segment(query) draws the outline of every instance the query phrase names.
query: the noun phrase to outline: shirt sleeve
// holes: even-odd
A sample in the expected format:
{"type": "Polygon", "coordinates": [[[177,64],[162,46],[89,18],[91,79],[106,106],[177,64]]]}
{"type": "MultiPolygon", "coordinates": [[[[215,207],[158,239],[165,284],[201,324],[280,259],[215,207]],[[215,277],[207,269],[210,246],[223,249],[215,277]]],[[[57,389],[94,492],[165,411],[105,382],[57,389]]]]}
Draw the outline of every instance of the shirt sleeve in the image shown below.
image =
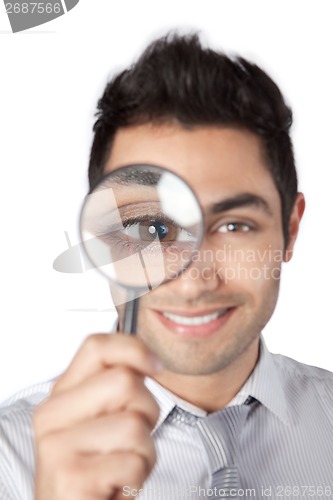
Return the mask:
{"type": "Polygon", "coordinates": [[[0,405],[0,500],[34,500],[35,456],[35,441],[32,420],[33,414],[37,406],[48,397],[52,385],[52,381],[50,381],[27,388],[0,405]]]}
{"type": "Polygon", "coordinates": [[[16,404],[0,412],[0,496],[1,500],[33,500],[34,493],[35,448],[32,427],[32,418],[33,408],[29,406],[25,408],[23,408],[16,404]]]}

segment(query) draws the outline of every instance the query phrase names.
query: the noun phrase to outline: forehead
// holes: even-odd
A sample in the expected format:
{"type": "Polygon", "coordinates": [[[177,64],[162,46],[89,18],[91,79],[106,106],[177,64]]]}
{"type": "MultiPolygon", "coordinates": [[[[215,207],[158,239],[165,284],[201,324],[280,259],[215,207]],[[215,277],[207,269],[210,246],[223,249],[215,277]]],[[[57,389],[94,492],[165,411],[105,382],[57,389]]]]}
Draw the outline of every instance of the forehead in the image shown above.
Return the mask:
{"type": "Polygon", "coordinates": [[[110,172],[116,168],[130,164],[155,164],[169,169],[185,179],[197,194],[203,207],[224,198],[247,192],[264,197],[273,210],[279,208],[279,196],[273,180],[267,166],[260,138],[248,131],[232,128],[205,126],[188,129],[178,125],[152,125],[148,124],[120,129],[115,136],[110,155],[104,169],[104,173],[110,172]]]}

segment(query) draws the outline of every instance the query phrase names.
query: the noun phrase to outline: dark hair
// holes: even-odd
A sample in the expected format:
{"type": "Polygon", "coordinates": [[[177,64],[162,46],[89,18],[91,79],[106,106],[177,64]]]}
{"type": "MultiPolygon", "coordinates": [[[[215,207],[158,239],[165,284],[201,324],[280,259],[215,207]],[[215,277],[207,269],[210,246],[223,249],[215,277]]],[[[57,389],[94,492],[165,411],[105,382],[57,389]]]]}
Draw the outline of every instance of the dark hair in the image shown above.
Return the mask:
{"type": "Polygon", "coordinates": [[[90,156],[89,173],[90,186],[94,185],[103,174],[103,169],[108,158],[116,131],[122,127],[147,123],[163,123],[175,121],[186,127],[203,125],[230,126],[247,129],[260,136],[267,159],[267,164],[280,196],[282,208],[282,219],[285,242],[287,244],[289,236],[289,219],[297,194],[297,177],[294,160],[292,144],[289,133],[292,122],[292,112],[286,104],[278,87],[266,73],[256,65],[241,57],[233,57],[202,47],[198,35],[194,34],[184,36],[170,34],[151,43],[134,65],[114,77],[107,85],[103,95],[98,104],[97,119],[93,129],[95,133],[90,156]]]}

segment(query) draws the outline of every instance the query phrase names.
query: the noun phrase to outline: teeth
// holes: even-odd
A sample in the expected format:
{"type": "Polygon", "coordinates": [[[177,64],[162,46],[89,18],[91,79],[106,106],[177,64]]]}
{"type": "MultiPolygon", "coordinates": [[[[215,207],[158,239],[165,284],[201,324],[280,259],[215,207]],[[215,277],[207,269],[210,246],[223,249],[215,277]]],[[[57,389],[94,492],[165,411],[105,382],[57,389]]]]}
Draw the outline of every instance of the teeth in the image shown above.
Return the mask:
{"type": "Polygon", "coordinates": [[[227,308],[211,314],[200,316],[191,317],[183,316],[178,315],[165,312],[164,311],[163,316],[176,323],[184,325],[193,326],[205,324],[210,322],[225,314],[228,309],[227,308]]]}

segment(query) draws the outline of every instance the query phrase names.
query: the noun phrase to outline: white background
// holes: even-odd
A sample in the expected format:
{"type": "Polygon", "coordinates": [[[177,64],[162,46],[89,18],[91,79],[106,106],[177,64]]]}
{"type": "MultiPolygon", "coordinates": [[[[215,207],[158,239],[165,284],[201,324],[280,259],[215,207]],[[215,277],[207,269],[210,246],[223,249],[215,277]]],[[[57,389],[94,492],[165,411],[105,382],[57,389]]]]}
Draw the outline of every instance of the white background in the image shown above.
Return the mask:
{"type": "Polygon", "coordinates": [[[68,231],[72,246],[77,243],[77,216],[87,187],[86,174],[95,104],[109,76],[131,62],[152,38],[174,28],[201,31],[205,40],[215,48],[241,53],[261,64],[276,79],[294,110],[295,121],[293,135],[301,188],[307,196],[307,211],[293,261],[284,267],[281,295],[277,309],[264,334],[270,350],[283,353],[307,363],[333,370],[332,341],[332,202],[332,122],[333,102],[332,49],[333,45],[331,1],[270,0],[142,1],[81,0],[78,6],[63,17],[27,32],[12,34],[2,4],[0,8],[0,164],[1,252],[0,298],[0,400],[26,385],[52,377],[64,369],[83,338],[89,333],[109,330],[115,318],[114,312],[97,311],[88,312],[81,309],[112,309],[106,282],[91,271],[85,274],[61,274],[52,269],[53,260],[68,247],[64,233],[68,231]]]}

